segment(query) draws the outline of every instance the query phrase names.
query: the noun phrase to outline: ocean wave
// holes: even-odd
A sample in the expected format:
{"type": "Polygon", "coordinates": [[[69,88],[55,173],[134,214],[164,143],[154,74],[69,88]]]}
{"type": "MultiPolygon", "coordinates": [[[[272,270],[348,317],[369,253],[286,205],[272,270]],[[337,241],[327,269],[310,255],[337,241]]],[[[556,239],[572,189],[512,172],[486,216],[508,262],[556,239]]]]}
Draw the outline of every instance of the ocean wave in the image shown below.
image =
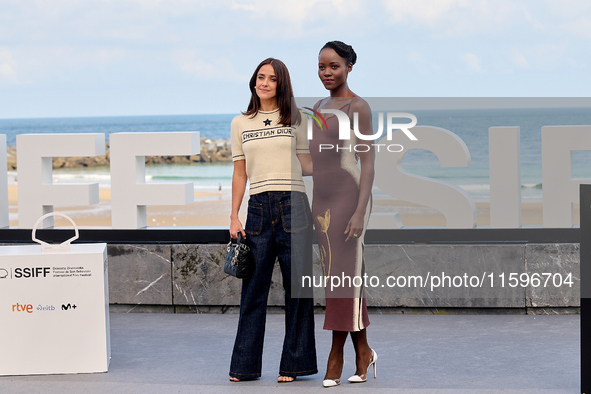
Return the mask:
{"type": "Polygon", "coordinates": [[[71,180],[103,180],[110,181],[111,177],[110,174],[90,173],[57,173],[53,172],[53,180],[62,180],[66,181],[71,180]]]}
{"type": "MultiPolygon", "coordinates": [[[[490,190],[490,185],[488,184],[467,184],[469,185],[458,184],[459,187],[468,191],[485,191],[490,190]]],[[[521,187],[523,189],[537,189],[541,190],[542,188],[542,183],[531,183],[527,184],[522,184],[521,187]]]]}
{"type": "Polygon", "coordinates": [[[533,184],[533,183],[531,184],[522,184],[521,187],[523,189],[542,189],[542,183],[533,184]]]}
{"type": "Polygon", "coordinates": [[[467,191],[475,191],[473,192],[480,191],[489,191],[490,189],[490,185],[486,184],[469,184],[467,185],[457,185],[461,188],[467,191]]]}
{"type": "MultiPolygon", "coordinates": [[[[212,183],[219,183],[218,180],[231,180],[232,176],[194,176],[172,175],[146,175],[145,177],[146,181],[212,181],[212,183]]],[[[83,181],[111,181],[111,174],[91,173],[67,173],[59,174],[53,173],[53,179],[59,181],[70,181],[74,180],[83,181]]]]}
{"type": "Polygon", "coordinates": [[[202,180],[231,180],[232,176],[194,176],[171,175],[152,175],[151,178],[153,180],[186,180],[191,181],[193,180],[197,181],[202,180]]]}

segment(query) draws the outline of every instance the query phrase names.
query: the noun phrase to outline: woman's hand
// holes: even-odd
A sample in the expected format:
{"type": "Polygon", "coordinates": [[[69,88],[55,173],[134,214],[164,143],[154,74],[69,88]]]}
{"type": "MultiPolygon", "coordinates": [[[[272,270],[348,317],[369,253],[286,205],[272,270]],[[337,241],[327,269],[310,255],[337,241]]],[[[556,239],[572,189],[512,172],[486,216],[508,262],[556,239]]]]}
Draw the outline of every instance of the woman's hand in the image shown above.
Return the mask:
{"type": "Polygon", "coordinates": [[[246,234],[243,228],[242,224],[238,218],[231,218],[230,231],[230,235],[232,239],[237,239],[238,237],[238,233],[240,232],[243,238],[246,239],[246,234]]]}
{"type": "Polygon", "coordinates": [[[360,237],[363,232],[364,226],[364,214],[355,212],[351,218],[348,223],[344,234],[348,234],[347,238],[346,238],[345,242],[352,238],[356,238],[360,237]]]}

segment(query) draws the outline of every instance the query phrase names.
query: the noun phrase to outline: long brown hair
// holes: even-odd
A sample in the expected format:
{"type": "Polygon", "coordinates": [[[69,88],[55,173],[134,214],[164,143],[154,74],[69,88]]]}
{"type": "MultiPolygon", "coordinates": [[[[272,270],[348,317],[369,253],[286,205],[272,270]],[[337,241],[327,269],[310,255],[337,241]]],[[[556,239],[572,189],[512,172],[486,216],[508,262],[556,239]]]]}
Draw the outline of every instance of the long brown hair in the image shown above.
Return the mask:
{"type": "MultiPolygon", "coordinates": [[[[268,64],[273,67],[277,81],[277,101],[279,109],[279,124],[286,125],[292,125],[292,116],[291,112],[292,104],[292,99],[294,98],[289,71],[283,62],[274,58],[267,58],[260,63],[251,77],[249,85],[251,93],[251,96],[247,111],[242,113],[245,115],[251,115],[252,118],[257,115],[260,109],[260,99],[256,93],[255,87],[258,73],[262,66],[268,64]]],[[[293,124],[298,125],[302,120],[298,109],[294,114],[294,120],[293,124]]]]}

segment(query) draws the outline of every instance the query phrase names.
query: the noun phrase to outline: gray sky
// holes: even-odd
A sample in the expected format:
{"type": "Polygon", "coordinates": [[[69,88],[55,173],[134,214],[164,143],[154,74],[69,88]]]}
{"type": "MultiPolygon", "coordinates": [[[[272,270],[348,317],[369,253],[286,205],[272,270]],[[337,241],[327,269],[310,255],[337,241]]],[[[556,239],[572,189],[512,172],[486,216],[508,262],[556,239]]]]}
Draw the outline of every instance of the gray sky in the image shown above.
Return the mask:
{"type": "Polygon", "coordinates": [[[260,61],[271,56],[283,60],[290,70],[296,96],[316,97],[327,95],[316,74],[317,53],[325,42],[336,39],[352,44],[358,55],[358,62],[349,78],[350,87],[359,95],[369,97],[525,96],[544,97],[588,97],[591,68],[591,0],[393,0],[387,1],[329,0],[272,1],[266,0],[38,0],[0,0],[0,118],[236,113],[245,109],[249,98],[248,79],[260,61]]]}

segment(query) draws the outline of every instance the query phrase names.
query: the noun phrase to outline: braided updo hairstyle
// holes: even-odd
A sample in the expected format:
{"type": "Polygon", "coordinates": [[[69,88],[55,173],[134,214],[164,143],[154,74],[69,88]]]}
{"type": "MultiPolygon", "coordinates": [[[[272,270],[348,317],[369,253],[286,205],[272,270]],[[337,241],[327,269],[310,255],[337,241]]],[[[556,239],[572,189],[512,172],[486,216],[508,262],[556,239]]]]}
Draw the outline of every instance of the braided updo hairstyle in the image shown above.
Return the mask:
{"type": "Polygon", "coordinates": [[[327,48],[333,49],[339,56],[346,60],[347,64],[355,65],[357,57],[355,52],[351,46],[344,43],[340,41],[329,41],[321,48],[320,52],[327,48]]]}

